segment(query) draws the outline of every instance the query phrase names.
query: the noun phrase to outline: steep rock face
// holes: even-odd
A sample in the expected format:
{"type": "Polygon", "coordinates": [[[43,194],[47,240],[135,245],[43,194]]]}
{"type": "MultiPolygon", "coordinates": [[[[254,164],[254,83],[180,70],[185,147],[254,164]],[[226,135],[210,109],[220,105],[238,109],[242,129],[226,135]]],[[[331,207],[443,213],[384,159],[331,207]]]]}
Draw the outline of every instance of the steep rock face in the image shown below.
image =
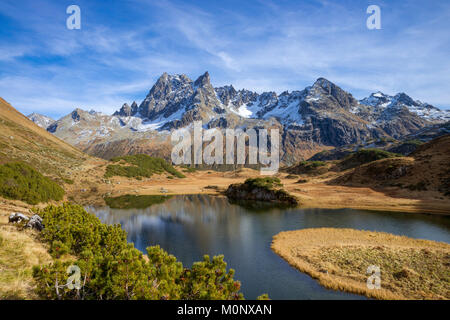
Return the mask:
{"type": "Polygon", "coordinates": [[[406,107],[399,105],[401,106],[394,106],[387,108],[381,112],[380,116],[377,118],[376,122],[377,126],[384,130],[387,134],[395,138],[399,138],[402,136],[409,134],[418,130],[428,125],[429,123],[428,121],[412,113],[406,107]]]}
{"type": "Polygon", "coordinates": [[[165,72],[158,80],[144,100],[140,105],[138,110],[141,116],[152,120],[156,119],[159,115],[163,115],[166,117],[170,116],[173,112],[177,110],[180,104],[185,104],[188,97],[193,94],[193,90],[192,81],[184,75],[170,76],[165,72]]]}
{"type": "Polygon", "coordinates": [[[115,116],[128,117],[136,115],[138,111],[138,107],[136,102],[134,101],[130,107],[127,103],[123,104],[123,105],[120,110],[115,112],[113,115],[115,116]]]}
{"type": "Polygon", "coordinates": [[[218,113],[216,109],[222,109],[221,104],[216,96],[215,91],[210,82],[210,77],[208,72],[201,76],[194,82],[184,75],[169,76],[166,72],[160,77],[147,96],[138,108],[139,115],[151,121],[160,120],[169,120],[165,122],[174,122],[171,124],[166,124],[165,129],[182,127],[188,122],[194,120],[211,117],[218,113]]]}
{"type": "Polygon", "coordinates": [[[288,164],[307,158],[320,151],[332,147],[363,143],[370,140],[385,137],[392,137],[396,138],[413,133],[432,124],[444,121],[449,113],[420,102],[415,101],[405,94],[389,96],[379,92],[359,101],[335,84],[324,78],[317,79],[314,84],[302,90],[282,93],[268,92],[258,93],[243,89],[238,91],[231,85],[215,88],[211,84],[210,74],[206,72],[194,81],[183,75],[169,75],[165,73],[160,77],[139,106],[134,101],[131,105],[125,104],[111,116],[77,109],[49,126],[47,130],[92,154],[105,157],[118,152],[107,149],[115,147],[123,153],[133,153],[137,150],[145,150],[150,153],[149,148],[142,148],[142,139],[160,137],[156,140],[170,139],[170,130],[187,127],[192,128],[193,121],[202,121],[204,128],[241,128],[246,129],[279,128],[281,137],[281,160],[288,164]]]}
{"type": "Polygon", "coordinates": [[[319,132],[318,138],[318,142],[326,145],[339,146],[356,142],[383,134],[375,129],[370,127],[367,122],[350,112],[353,109],[358,106],[358,101],[350,94],[323,78],[319,78],[312,87],[306,89],[305,96],[300,105],[300,112],[303,118],[308,120],[311,127],[319,132]]]}

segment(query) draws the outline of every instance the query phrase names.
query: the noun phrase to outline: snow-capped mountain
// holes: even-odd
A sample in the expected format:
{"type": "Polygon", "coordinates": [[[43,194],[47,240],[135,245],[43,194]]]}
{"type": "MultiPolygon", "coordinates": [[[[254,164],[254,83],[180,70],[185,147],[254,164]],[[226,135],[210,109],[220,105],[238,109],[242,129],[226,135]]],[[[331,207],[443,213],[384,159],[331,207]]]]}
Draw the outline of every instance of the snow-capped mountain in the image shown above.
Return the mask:
{"type": "Polygon", "coordinates": [[[372,93],[369,97],[360,100],[360,102],[363,105],[369,106],[376,110],[382,111],[389,108],[400,108],[405,107],[412,113],[426,120],[431,121],[450,121],[450,111],[441,110],[427,103],[423,103],[417,100],[413,100],[411,97],[404,93],[399,93],[394,96],[387,95],[381,92],[372,93]]]}
{"type": "Polygon", "coordinates": [[[49,126],[55,122],[55,120],[51,118],[41,114],[35,113],[31,113],[31,114],[27,116],[27,117],[39,126],[45,129],[47,129],[49,126]]]}
{"type": "Polygon", "coordinates": [[[441,123],[449,120],[447,111],[442,111],[430,105],[413,100],[405,94],[390,96],[378,92],[360,101],[333,83],[323,78],[317,79],[314,84],[300,91],[284,92],[280,94],[273,92],[258,93],[243,89],[238,91],[231,85],[214,88],[211,83],[210,76],[207,72],[194,81],[184,75],[170,75],[165,73],[160,77],[139,106],[135,101],[130,106],[126,103],[112,115],[101,114],[94,111],[88,112],[78,109],[48,126],[48,131],[94,155],[108,157],[125,153],[145,152],[150,153],[159,148],[164,151],[160,156],[170,157],[170,130],[191,126],[193,121],[201,120],[206,128],[263,128],[276,127],[280,129],[283,160],[288,163],[307,157],[327,146],[339,146],[382,137],[392,137],[396,138],[412,133],[433,123],[441,123]]]}

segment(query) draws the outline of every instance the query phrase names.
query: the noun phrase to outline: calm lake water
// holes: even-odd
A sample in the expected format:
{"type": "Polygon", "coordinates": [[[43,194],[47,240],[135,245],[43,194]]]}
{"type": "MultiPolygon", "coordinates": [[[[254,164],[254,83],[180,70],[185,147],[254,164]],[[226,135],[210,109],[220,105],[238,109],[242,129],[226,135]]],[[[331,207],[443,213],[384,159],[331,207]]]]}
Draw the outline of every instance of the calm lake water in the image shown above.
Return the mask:
{"type": "Polygon", "coordinates": [[[161,204],[157,204],[145,209],[119,209],[86,207],[88,211],[95,213],[104,223],[115,224],[120,223],[128,233],[128,240],[134,243],[139,250],[145,252],[146,247],[158,244],[164,249],[178,258],[186,266],[191,266],[193,262],[201,260],[204,254],[215,255],[224,254],[229,267],[236,270],[235,279],[242,281],[242,290],[246,299],[253,299],[263,293],[268,293],[272,299],[364,299],[360,296],[324,289],[315,280],[291,267],[270,249],[272,237],[281,231],[322,227],[351,228],[363,230],[382,231],[417,238],[450,242],[450,218],[446,217],[421,214],[381,212],[347,209],[332,210],[328,209],[298,209],[257,208],[233,204],[223,197],[199,195],[174,196],[161,204]]]}

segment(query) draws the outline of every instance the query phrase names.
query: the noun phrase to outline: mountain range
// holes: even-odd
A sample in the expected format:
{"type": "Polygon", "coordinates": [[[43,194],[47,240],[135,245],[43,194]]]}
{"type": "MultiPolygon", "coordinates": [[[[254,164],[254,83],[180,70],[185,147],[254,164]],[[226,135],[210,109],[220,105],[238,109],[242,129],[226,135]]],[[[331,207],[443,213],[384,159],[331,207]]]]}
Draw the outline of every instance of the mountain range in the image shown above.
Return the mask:
{"type": "Polygon", "coordinates": [[[210,76],[207,72],[194,81],[184,75],[171,75],[164,73],[157,81],[141,103],[126,103],[112,115],[78,109],[56,121],[47,117],[34,113],[29,116],[31,120],[53,134],[92,155],[107,158],[126,154],[143,153],[170,158],[170,132],[175,129],[190,127],[195,120],[202,121],[205,128],[279,128],[281,136],[281,158],[284,163],[289,164],[305,159],[322,150],[382,138],[390,138],[399,139],[429,126],[450,121],[450,112],[439,109],[429,104],[414,100],[403,92],[392,96],[377,92],[359,101],[335,84],[324,78],[319,78],[311,85],[302,90],[282,93],[270,92],[258,93],[243,89],[238,91],[231,85],[220,87],[212,87],[210,76]]]}

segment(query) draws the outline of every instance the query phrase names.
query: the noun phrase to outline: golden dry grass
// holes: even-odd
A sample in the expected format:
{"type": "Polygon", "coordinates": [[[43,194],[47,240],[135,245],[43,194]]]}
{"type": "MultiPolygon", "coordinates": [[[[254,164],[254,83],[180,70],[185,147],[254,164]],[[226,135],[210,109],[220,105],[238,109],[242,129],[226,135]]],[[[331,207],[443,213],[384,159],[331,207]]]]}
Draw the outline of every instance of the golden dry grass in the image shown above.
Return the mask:
{"type": "Polygon", "coordinates": [[[318,228],[320,229],[306,229],[295,231],[282,232],[273,238],[272,249],[294,267],[316,279],[326,288],[359,294],[378,299],[450,299],[450,245],[445,243],[416,239],[379,232],[363,231],[348,229],[318,228]],[[380,266],[381,272],[381,289],[368,289],[367,284],[367,268],[372,265],[380,266]]]}
{"type": "Polygon", "coordinates": [[[35,265],[45,264],[50,262],[51,258],[47,251],[46,247],[37,239],[37,232],[29,230],[21,230],[15,226],[8,224],[8,217],[11,212],[17,211],[29,215],[29,207],[17,201],[9,201],[1,200],[0,207],[0,299],[34,299],[36,297],[33,291],[34,285],[32,274],[32,267],[35,265]]]}

